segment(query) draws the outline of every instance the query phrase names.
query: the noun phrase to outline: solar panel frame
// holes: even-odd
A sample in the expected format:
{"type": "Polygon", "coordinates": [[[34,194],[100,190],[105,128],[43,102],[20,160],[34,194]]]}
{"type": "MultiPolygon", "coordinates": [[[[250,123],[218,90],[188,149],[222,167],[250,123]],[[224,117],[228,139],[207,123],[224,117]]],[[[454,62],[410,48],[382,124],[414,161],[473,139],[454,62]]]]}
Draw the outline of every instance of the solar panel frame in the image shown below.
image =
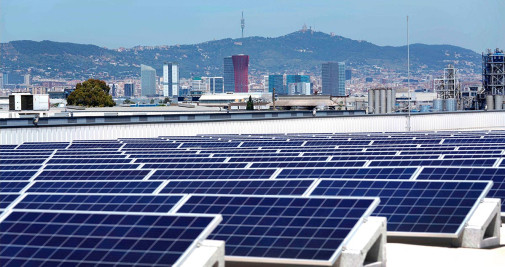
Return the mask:
{"type": "MultiPolygon", "coordinates": [[[[407,183],[424,182],[428,183],[437,182],[442,184],[445,183],[470,183],[475,182],[483,184],[487,184],[482,192],[478,198],[474,203],[472,207],[460,224],[457,230],[453,233],[438,233],[414,232],[396,231],[392,231],[388,228],[387,236],[412,237],[422,237],[445,238],[458,238],[460,234],[468,221],[475,211],[481,202],[487,195],[491,189],[493,185],[493,181],[484,181],[462,180],[426,180],[422,179],[416,180],[399,180],[377,179],[319,179],[315,185],[312,189],[313,190],[307,193],[312,196],[314,192],[320,184],[321,182],[325,181],[329,182],[334,181],[343,182],[347,181],[352,182],[360,182],[358,181],[373,182],[371,183],[378,182],[407,183]]],[[[372,216],[386,216],[382,214],[373,214],[372,212],[372,216]]],[[[377,190],[377,189],[368,187],[368,190],[377,190]]],[[[375,196],[380,198],[382,196],[375,196]]],[[[325,186],[326,190],[329,189],[325,186]]],[[[409,215],[405,215],[406,218],[409,215]]],[[[413,205],[411,208],[415,207],[413,205]]],[[[377,211],[378,209],[374,210],[377,211]]]]}
{"type": "MultiPolygon", "coordinates": [[[[156,213],[152,213],[148,214],[132,212],[109,212],[105,213],[95,212],[65,211],[45,211],[44,214],[74,214],[74,216],[98,215],[99,216],[123,216],[125,217],[120,221],[132,221],[124,218],[129,217],[140,217],[140,219],[132,220],[139,222],[148,217],[161,217],[184,218],[182,217],[193,218],[209,218],[210,222],[205,227],[184,251],[172,265],[173,266],[178,266],[186,260],[192,251],[196,248],[198,243],[206,239],[219,224],[222,220],[222,216],[218,215],[194,214],[178,214],[156,213]]],[[[13,210],[9,210],[7,215],[0,217],[0,223],[4,223],[9,217],[9,215],[23,213],[13,210]]],[[[29,213],[43,215],[39,210],[35,210],[33,211],[25,211],[26,215],[29,213]]],[[[71,261],[72,264],[83,263],[83,259],[71,261]]],[[[62,259],[58,259],[55,262],[63,263],[62,259]]],[[[80,228],[86,224],[77,224],[80,228]]],[[[149,222],[144,222],[144,225],[148,226],[149,222]]],[[[102,263],[106,263],[102,261],[100,261],[93,264],[102,263]]],[[[118,264],[118,262],[109,262],[112,264],[118,264]]],[[[58,220],[65,225],[69,224],[58,220]]],[[[43,222],[46,224],[50,224],[52,222],[43,222]]],[[[77,249],[75,245],[72,249],[77,249]]],[[[134,228],[134,226],[130,226],[130,228],[134,228]]],[[[41,265],[40,261],[37,265],[41,265]]],[[[128,264],[132,266],[136,264],[128,264]]],[[[143,252],[147,253],[148,250],[143,252]]],[[[136,239],[140,241],[140,238],[136,239]]],[[[43,247],[42,245],[38,247],[43,247]]]]}
{"type": "Polygon", "coordinates": [[[26,191],[26,193],[86,193],[109,194],[119,194],[123,193],[140,194],[153,194],[163,185],[163,181],[153,181],[131,180],[90,180],[86,181],[72,180],[43,180],[41,181],[35,181],[26,191]],[[144,187],[139,187],[140,184],[144,187]]]}
{"type": "MultiPolygon", "coordinates": [[[[192,197],[216,197],[239,198],[259,198],[263,197],[268,198],[283,198],[312,199],[310,198],[319,199],[344,199],[348,200],[352,199],[355,200],[372,200],[371,204],[363,214],[356,224],[353,227],[341,244],[333,253],[329,260],[311,260],[301,259],[279,258],[266,257],[232,256],[225,255],[225,261],[241,262],[245,264],[249,262],[258,263],[284,264],[313,265],[333,265],[341,254],[343,248],[355,234],[365,219],[369,217],[373,211],[378,205],[380,201],[380,198],[352,197],[333,197],[323,196],[325,197],[317,196],[270,196],[248,195],[234,195],[212,194],[191,194],[189,198],[184,199],[180,205],[173,210],[174,214],[176,214],[180,212],[192,197]]],[[[220,226],[225,224],[223,221],[220,226]]],[[[183,213],[186,214],[194,214],[192,213],[183,213]]],[[[222,217],[226,219],[226,216],[222,217]]]]}

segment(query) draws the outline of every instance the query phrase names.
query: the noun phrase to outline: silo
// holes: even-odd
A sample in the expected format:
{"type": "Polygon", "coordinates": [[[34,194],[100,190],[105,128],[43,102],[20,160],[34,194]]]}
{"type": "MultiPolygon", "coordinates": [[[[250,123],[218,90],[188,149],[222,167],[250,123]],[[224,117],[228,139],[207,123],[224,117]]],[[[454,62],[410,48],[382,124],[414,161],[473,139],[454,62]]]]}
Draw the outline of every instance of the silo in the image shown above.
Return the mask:
{"type": "Polygon", "coordinates": [[[420,108],[420,112],[425,112],[423,113],[429,112],[430,106],[431,105],[422,105],[420,108]]]}
{"type": "Polygon", "coordinates": [[[445,100],[445,111],[453,112],[457,110],[457,103],[456,99],[452,98],[450,98],[445,100]]]}
{"type": "Polygon", "coordinates": [[[370,114],[374,113],[374,90],[370,89],[368,91],[368,113],[370,114]]]}
{"type": "Polygon", "coordinates": [[[391,100],[392,112],[395,112],[396,108],[396,89],[392,89],[392,96],[391,100]]]}
{"type": "Polygon", "coordinates": [[[494,95],[494,101],[495,99],[494,108],[496,110],[502,110],[503,108],[503,96],[501,95],[494,95]]]}
{"type": "Polygon", "coordinates": [[[391,102],[392,94],[392,90],[390,89],[386,89],[386,113],[392,113],[392,100],[391,102]]]}
{"type": "Polygon", "coordinates": [[[493,110],[494,108],[493,95],[488,95],[487,94],[486,99],[487,110],[493,110]]]}
{"type": "Polygon", "coordinates": [[[443,111],[443,100],[438,98],[433,100],[433,111],[435,112],[439,112],[443,111]]]}
{"type": "Polygon", "coordinates": [[[380,113],[380,95],[379,90],[374,90],[374,97],[375,99],[374,104],[375,112],[373,113],[378,114],[380,113]]]}
{"type": "Polygon", "coordinates": [[[380,91],[380,112],[381,114],[385,114],[386,112],[386,90],[382,89],[378,91],[380,91]]]}

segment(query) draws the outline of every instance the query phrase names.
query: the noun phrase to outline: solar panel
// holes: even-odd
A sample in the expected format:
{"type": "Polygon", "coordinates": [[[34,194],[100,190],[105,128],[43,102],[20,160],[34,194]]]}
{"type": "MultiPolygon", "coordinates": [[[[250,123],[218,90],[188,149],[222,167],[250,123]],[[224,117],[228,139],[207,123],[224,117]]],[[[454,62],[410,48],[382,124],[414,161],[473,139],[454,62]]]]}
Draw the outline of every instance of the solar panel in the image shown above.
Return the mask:
{"type": "Polygon", "coordinates": [[[0,196],[0,211],[5,209],[15,201],[20,195],[18,194],[11,194],[1,193],[0,196]]]}
{"type": "Polygon", "coordinates": [[[95,159],[106,158],[110,159],[115,158],[126,158],[127,156],[128,155],[120,154],[89,154],[81,153],[83,154],[74,155],[64,154],[54,155],[53,154],[52,159],[80,159],[78,158],[88,159],[97,158],[95,159]]]}
{"type": "Polygon", "coordinates": [[[223,168],[243,168],[247,166],[247,163],[182,163],[178,164],[162,163],[148,163],[144,164],[143,169],[196,169],[194,168],[200,169],[223,168]]]}
{"type": "Polygon", "coordinates": [[[171,163],[190,162],[194,163],[199,162],[223,162],[227,159],[225,158],[199,158],[201,157],[195,158],[191,158],[187,157],[189,158],[137,158],[134,163],[171,163]]]}
{"type": "Polygon", "coordinates": [[[321,169],[313,168],[306,168],[304,169],[284,169],[275,177],[280,179],[291,178],[343,178],[366,179],[410,179],[417,169],[418,168],[342,168],[328,169],[319,168],[321,169]]]}
{"type": "Polygon", "coordinates": [[[140,194],[145,193],[153,193],[161,186],[162,182],[156,181],[85,181],[87,182],[79,181],[37,181],[27,189],[26,193],[103,193],[101,194],[110,193],[118,194],[121,193],[140,194]]]}
{"type": "Polygon", "coordinates": [[[133,160],[131,159],[119,159],[115,158],[109,159],[104,158],[96,159],[85,159],[79,158],[77,159],[51,159],[46,163],[49,164],[94,164],[107,163],[114,164],[129,163],[133,160]]]}
{"type": "Polygon", "coordinates": [[[159,193],[177,194],[180,193],[188,194],[192,193],[201,194],[230,194],[265,195],[303,195],[314,182],[314,180],[301,180],[303,179],[290,180],[286,179],[282,180],[264,180],[246,180],[243,179],[239,180],[197,180],[191,181],[171,180],[159,193]]]}
{"type": "Polygon", "coordinates": [[[148,179],[153,180],[164,180],[171,179],[169,180],[186,179],[267,179],[271,177],[276,170],[274,169],[179,169],[177,170],[156,170],[153,175],[148,179]]]}
{"type": "Polygon", "coordinates": [[[105,265],[137,266],[176,265],[180,264],[201,240],[205,239],[221,219],[220,216],[151,214],[143,215],[129,213],[105,214],[74,212],[70,213],[64,212],[12,211],[0,224],[0,260],[3,266],[71,266],[82,265],[86,266],[105,265]]]}
{"type": "Polygon", "coordinates": [[[469,168],[444,168],[424,167],[419,174],[416,179],[437,180],[464,180],[487,181],[493,181],[493,186],[486,197],[501,199],[503,205],[505,205],[505,168],[479,168],[475,167],[469,168]]]}
{"type": "Polygon", "coordinates": [[[89,171],[67,170],[63,171],[57,170],[54,171],[50,170],[44,170],[34,179],[39,180],[141,180],[151,171],[147,170],[111,170],[89,171]]]}
{"type": "Polygon", "coordinates": [[[180,144],[175,143],[163,142],[157,142],[153,143],[126,143],[122,149],[138,149],[142,148],[143,149],[156,148],[160,149],[173,148],[177,148],[180,144]]]}
{"type": "Polygon", "coordinates": [[[23,170],[9,171],[4,171],[2,166],[2,171],[0,171],[0,180],[6,181],[9,180],[30,180],[30,178],[34,176],[37,172],[38,171],[27,171],[23,170]]]}
{"type": "Polygon", "coordinates": [[[0,165],[18,165],[37,164],[41,164],[45,162],[47,160],[45,159],[0,159],[0,165]]]}
{"type": "Polygon", "coordinates": [[[219,196],[192,195],[176,212],[189,213],[222,214],[223,220],[208,238],[225,241],[227,259],[263,262],[281,263],[287,260],[300,264],[315,263],[331,264],[337,257],[345,244],[346,237],[354,231],[366,216],[371,213],[378,203],[378,199],[335,198],[327,197],[322,198],[266,196],[219,196]]]}
{"type": "Polygon", "coordinates": [[[28,149],[32,150],[37,149],[64,149],[70,144],[68,143],[62,143],[58,144],[50,143],[29,144],[25,143],[16,148],[17,150],[28,149]]]}
{"type": "Polygon", "coordinates": [[[121,143],[74,143],[67,148],[72,149],[86,149],[93,148],[97,149],[102,148],[119,148],[124,145],[121,143]]]}
{"type": "Polygon", "coordinates": [[[19,145],[0,145],[0,149],[14,149],[19,145]]]}
{"type": "Polygon", "coordinates": [[[229,162],[270,162],[287,161],[285,162],[292,161],[325,161],[329,158],[327,157],[234,157],[236,158],[231,158],[230,157],[229,162]]]}
{"type": "Polygon", "coordinates": [[[368,165],[371,167],[376,166],[374,167],[391,166],[487,166],[491,167],[496,163],[496,158],[492,159],[460,159],[462,160],[457,159],[437,160],[412,160],[382,161],[373,161],[368,165]]]}
{"type": "Polygon", "coordinates": [[[385,216],[388,220],[387,230],[395,235],[410,236],[435,236],[443,234],[457,236],[474,208],[487,193],[492,184],[488,182],[442,181],[409,181],[387,180],[350,180],[344,179],[332,180],[322,179],[310,195],[323,196],[351,196],[380,197],[381,202],[372,214],[376,216],[385,216]]]}
{"type": "Polygon", "coordinates": [[[43,165],[5,165],[1,167],[1,171],[18,170],[38,170],[43,165]]]}
{"type": "Polygon", "coordinates": [[[44,168],[45,170],[58,169],[66,169],[70,170],[70,169],[74,170],[79,169],[89,170],[96,169],[116,169],[114,170],[123,169],[136,169],[141,165],[139,164],[102,164],[86,165],[64,164],[47,164],[44,168]]]}
{"type": "Polygon", "coordinates": [[[254,163],[249,167],[254,168],[308,168],[306,167],[312,168],[335,167],[360,167],[364,165],[367,161],[333,161],[329,162],[270,162],[254,163]]]}
{"type": "Polygon", "coordinates": [[[18,210],[58,210],[81,211],[123,212],[162,213],[167,213],[182,199],[183,195],[148,195],[116,194],[112,195],[94,194],[42,194],[27,194],[12,208],[18,210]]]}
{"type": "Polygon", "coordinates": [[[7,181],[0,181],[0,193],[18,193],[22,191],[29,183],[29,182],[8,181],[7,181]]]}

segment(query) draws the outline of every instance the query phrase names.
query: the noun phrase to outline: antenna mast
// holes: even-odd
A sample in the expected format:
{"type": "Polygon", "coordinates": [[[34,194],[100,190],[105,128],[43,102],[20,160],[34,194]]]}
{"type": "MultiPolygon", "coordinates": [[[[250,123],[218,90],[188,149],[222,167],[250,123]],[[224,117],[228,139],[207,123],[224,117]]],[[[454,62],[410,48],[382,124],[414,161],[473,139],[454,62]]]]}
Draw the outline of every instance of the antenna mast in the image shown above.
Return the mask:
{"type": "Polygon", "coordinates": [[[242,12],[241,25],[242,34],[242,38],[244,38],[244,34],[245,22],[243,14],[243,10],[242,12]]]}

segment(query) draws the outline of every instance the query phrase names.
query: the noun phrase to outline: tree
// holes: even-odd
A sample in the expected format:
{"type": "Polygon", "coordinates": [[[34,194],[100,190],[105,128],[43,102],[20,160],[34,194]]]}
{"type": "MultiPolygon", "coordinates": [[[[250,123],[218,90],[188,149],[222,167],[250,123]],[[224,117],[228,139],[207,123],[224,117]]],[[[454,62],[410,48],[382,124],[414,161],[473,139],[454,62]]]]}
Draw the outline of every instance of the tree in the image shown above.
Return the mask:
{"type": "Polygon", "coordinates": [[[116,105],[112,98],[109,94],[110,89],[105,82],[100,80],[94,79],[89,79],[82,83],[78,83],[75,90],[68,96],[67,101],[68,105],[72,105],[92,107],[111,107],[116,105]]]}
{"type": "Polygon", "coordinates": [[[254,110],[254,105],[251,94],[249,97],[249,100],[247,102],[246,110],[254,110]]]}
{"type": "Polygon", "coordinates": [[[167,97],[165,97],[163,101],[164,104],[166,104],[170,102],[170,99],[167,97]]]}

